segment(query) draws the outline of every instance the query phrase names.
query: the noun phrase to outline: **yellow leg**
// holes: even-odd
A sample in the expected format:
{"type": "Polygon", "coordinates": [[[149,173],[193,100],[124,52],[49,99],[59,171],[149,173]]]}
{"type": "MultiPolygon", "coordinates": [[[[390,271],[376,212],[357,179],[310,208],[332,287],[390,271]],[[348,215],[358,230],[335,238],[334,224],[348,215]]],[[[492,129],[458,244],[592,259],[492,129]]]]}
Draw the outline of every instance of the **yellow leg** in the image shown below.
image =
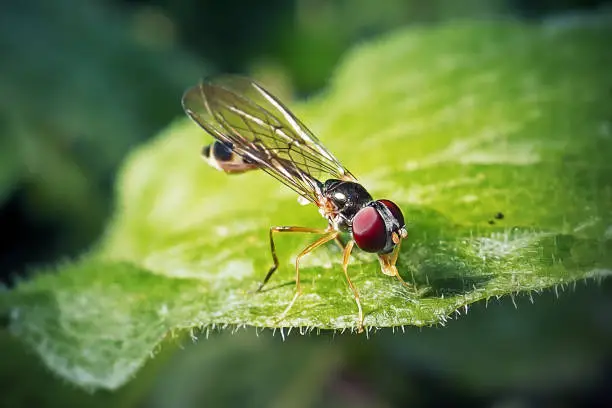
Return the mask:
{"type": "Polygon", "coordinates": [[[269,280],[273,274],[278,268],[279,264],[278,259],[276,252],[273,234],[281,232],[308,233],[326,234],[330,231],[327,229],[321,229],[304,227],[294,226],[276,226],[270,228],[269,233],[270,248],[273,261],[273,265],[269,270],[264,279],[260,284],[256,292],[260,292],[264,286],[269,280]]]}
{"type": "Polygon", "coordinates": [[[394,276],[398,281],[412,292],[413,292],[419,296],[426,294],[431,289],[427,288],[417,289],[415,284],[411,285],[405,282],[398,272],[396,265],[397,260],[399,256],[399,252],[401,241],[396,245],[396,247],[393,252],[389,254],[379,255],[381,267],[383,273],[389,276],[394,276]]]}
{"type": "Polygon", "coordinates": [[[315,249],[324,244],[334,239],[338,235],[337,231],[332,230],[326,232],[323,236],[308,246],[297,256],[295,264],[296,274],[296,292],[293,298],[289,304],[283,312],[279,317],[279,321],[283,319],[287,314],[294,304],[297,299],[301,294],[301,287],[299,273],[299,262],[301,258],[315,249]]]}
{"type": "Polygon", "coordinates": [[[379,259],[381,267],[382,272],[386,275],[390,276],[394,276],[405,286],[409,288],[413,289],[413,287],[405,282],[401,277],[396,267],[396,263],[399,256],[401,242],[400,240],[392,252],[388,254],[383,254],[379,255],[379,259]]]}
{"type": "Polygon", "coordinates": [[[343,258],[343,263],[342,265],[344,273],[350,288],[353,293],[355,301],[357,305],[358,309],[358,331],[359,333],[363,332],[364,328],[364,317],[358,291],[352,282],[348,274],[348,264],[350,259],[350,255],[354,245],[354,241],[350,240],[346,245],[344,249],[343,258]]]}

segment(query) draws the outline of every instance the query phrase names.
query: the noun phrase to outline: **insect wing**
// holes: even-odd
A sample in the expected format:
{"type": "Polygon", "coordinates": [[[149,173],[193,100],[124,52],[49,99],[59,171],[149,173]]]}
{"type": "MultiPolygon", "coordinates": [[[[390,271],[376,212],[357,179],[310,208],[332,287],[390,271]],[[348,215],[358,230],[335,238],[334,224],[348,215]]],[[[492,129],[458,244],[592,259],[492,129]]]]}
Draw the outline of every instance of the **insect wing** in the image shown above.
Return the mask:
{"type": "Polygon", "coordinates": [[[330,178],[355,181],[355,178],[281,102],[258,84],[247,78],[234,76],[227,76],[208,82],[204,82],[188,90],[183,97],[183,107],[187,114],[214,137],[222,142],[233,145],[234,152],[254,163],[310,201],[316,203],[320,194],[321,184],[319,180],[325,180],[330,178]]]}

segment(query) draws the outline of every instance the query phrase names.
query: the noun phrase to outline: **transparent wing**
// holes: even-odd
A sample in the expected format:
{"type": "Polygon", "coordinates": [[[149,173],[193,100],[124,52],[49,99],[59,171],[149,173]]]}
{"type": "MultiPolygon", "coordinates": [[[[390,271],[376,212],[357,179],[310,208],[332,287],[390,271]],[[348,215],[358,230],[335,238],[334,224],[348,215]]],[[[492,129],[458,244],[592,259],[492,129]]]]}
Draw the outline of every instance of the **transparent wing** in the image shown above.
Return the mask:
{"type": "Polygon", "coordinates": [[[223,142],[232,144],[235,152],[246,159],[258,164],[260,168],[267,172],[291,188],[305,198],[315,203],[320,195],[321,182],[331,178],[356,181],[355,177],[346,169],[339,162],[301,122],[275,97],[258,84],[248,78],[236,76],[225,76],[201,83],[187,90],[182,99],[183,108],[190,117],[215,138],[223,142]]]}

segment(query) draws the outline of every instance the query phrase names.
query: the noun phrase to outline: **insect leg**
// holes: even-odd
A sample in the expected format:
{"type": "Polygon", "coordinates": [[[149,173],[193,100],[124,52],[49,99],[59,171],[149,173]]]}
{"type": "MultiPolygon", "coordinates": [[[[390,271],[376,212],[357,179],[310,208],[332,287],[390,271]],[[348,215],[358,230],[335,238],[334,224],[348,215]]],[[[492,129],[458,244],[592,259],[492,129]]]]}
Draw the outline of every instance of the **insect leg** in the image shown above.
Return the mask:
{"type": "Polygon", "coordinates": [[[269,233],[270,248],[273,261],[273,266],[269,270],[264,279],[260,284],[256,292],[260,292],[265,284],[268,282],[272,275],[277,269],[279,265],[278,259],[276,253],[275,245],[273,236],[275,232],[288,232],[311,233],[324,234],[328,233],[329,229],[321,229],[304,227],[292,226],[276,226],[270,228],[269,233]]]}
{"type": "Polygon", "coordinates": [[[355,301],[357,305],[358,309],[358,329],[359,333],[363,332],[364,328],[363,327],[364,318],[361,304],[358,291],[352,282],[348,274],[348,265],[350,257],[351,252],[353,248],[355,242],[351,239],[347,244],[344,249],[343,258],[343,262],[342,264],[344,273],[350,288],[353,293],[355,301]]]}
{"type": "Polygon", "coordinates": [[[293,298],[289,304],[283,312],[279,317],[279,321],[283,319],[291,308],[297,299],[301,294],[301,287],[299,273],[299,262],[301,258],[315,249],[324,244],[335,238],[338,234],[338,232],[334,230],[326,231],[324,235],[309,245],[297,256],[295,264],[296,272],[296,292],[293,298]]]}
{"type": "Polygon", "coordinates": [[[345,250],[345,245],[339,233],[338,235],[334,240],[335,244],[336,243],[342,252],[343,251],[345,250]]]}
{"type": "MultiPolygon", "coordinates": [[[[401,276],[400,275],[395,265],[399,256],[401,243],[401,239],[396,246],[392,255],[391,262],[393,266],[393,270],[395,271],[395,277],[405,286],[410,289],[414,290],[414,287],[405,282],[401,276]]],[[[414,278],[413,276],[413,280],[414,282],[414,278]]]]}
{"type": "MultiPolygon", "coordinates": [[[[413,285],[406,283],[400,275],[397,269],[396,264],[397,260],[399,256],[401,240],[396,246],[392,253],[378,256],[384,273],[389,276],[395,276],[400,283],[412,291],[415,289],[413,285]]],[[[414,282],[414,276],[413,279],[414,282]]]]}

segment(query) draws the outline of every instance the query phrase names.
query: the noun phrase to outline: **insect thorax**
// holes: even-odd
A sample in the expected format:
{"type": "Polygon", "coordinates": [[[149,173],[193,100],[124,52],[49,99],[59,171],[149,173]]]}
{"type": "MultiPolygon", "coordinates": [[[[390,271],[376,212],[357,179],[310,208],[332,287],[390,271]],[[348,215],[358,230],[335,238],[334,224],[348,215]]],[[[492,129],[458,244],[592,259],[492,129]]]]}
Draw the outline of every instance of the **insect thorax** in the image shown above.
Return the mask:
{"type": "Polygon", "coordinates": [[[322,192],[326,200],[325,208],[322,209],[322,213],[335,228],[343,232],[350,231],[352,220],[358,211],[372,201],[372,198],[365,188],[358,183],[334,179],[328,179],[323,185],[322,192]]]}

